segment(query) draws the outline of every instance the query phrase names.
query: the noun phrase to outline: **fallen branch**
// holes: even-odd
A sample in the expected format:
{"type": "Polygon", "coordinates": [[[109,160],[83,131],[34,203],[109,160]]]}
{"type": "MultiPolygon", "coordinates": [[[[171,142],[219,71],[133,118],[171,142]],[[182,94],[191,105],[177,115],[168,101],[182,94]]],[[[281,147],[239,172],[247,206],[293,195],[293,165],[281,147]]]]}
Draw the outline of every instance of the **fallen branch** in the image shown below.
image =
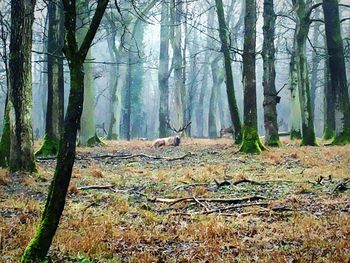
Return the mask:
{"type": "Polygon", "coordinates": [[[196,202],[197,199],[197,201],[202,202],[207,202],[226,203],[235,204],[245,202],[249,202],[261,200],[265,200],[267,198],[260,196],[250,196],[252,197],[237,198],[231,199],[211,198],[196,198],[196,200],[192,197],[180,198],[157,198],[149,199],[149,201],[156,202],[167,203],[171,206],[177,203],[182,202],[196,202]]]}
{"type": "Polygon", "coordinates": [[[207,183],[196,183],[190,184],[184,183],[186,184],[176,186],[175,188],[174,186],[174,190],[177,190],[181,188],[187,188],[199,186],[206,186],[210,185],[207,183]]]}
{"type": "Polygon", "coordinates": [[[97,185],[83,186],[78,188],[78,190],[85,190],[98,189],[96,190],[103,189],[110,189],[114,187],[115,186],[111,184],[109,185],[97,185]]]}
{"type": "Polygon", "coordinates": [[[242,208],[244,207],[259,206],[267,207],[268,205],[268,203],[264,202],[258,202],[260,203],[255,203],[241,204],[235,205],[224,207],[214,209],[206,211],[204,211],[198,214],[209,214],[219,212],[225,211],[233,209],[242,208]]]}
{"type": "Polygon", "coordinates": [[[238,185],[244,183],[248,183],[258,185],[265,185],[266,183],[255,181],[248,179],[240,179],[242,180],[238,180],[232,183],[232,185],[238,185]]]}
{"type": "MultiPolygon", "coordinates": [[[[113,158],[125,160],[126,159],[131,159],[139,157],[147,158],[157,160],[174,161],[178,160],[182,160],[191,155],[192,155],[192,153],[188,153],[178,157],[170,157],[154,156],[141,153],[139,154],[134,154],[120,155],[122,154],[114,155],[110,155],[108,154],[104,155],[90,156],[84,157],[80,156],[76,156],[76,160],[83,160],[98,159],[113,158]]],[[[55,160],[57,158],[55,157],[37,157],[36,160],[39,161],[55,160]]]]}

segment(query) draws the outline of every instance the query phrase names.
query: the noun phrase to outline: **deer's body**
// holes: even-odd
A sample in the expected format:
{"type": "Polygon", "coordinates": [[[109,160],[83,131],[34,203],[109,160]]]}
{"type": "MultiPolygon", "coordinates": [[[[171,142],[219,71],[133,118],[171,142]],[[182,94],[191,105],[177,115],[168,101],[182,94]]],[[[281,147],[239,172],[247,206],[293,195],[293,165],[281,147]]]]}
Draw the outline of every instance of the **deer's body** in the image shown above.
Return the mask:
{"type": "Polygon", "coordinates": [[[220,133],[220,138],[224,137],[224,135],[228,133],[232,135],[233,137],[234,133],[234,129],[232,125],[231,127],[225,128],[221,128],[220,133]]]}
{"type": "Polygon", "coordinates": [[[174,136],[163,138],[156,139],[152,144],[153,147],[156,148],[164,146],[179,146],[179,145],[181,141],[180,136],[176,135],[177,136],[174,136]]]}

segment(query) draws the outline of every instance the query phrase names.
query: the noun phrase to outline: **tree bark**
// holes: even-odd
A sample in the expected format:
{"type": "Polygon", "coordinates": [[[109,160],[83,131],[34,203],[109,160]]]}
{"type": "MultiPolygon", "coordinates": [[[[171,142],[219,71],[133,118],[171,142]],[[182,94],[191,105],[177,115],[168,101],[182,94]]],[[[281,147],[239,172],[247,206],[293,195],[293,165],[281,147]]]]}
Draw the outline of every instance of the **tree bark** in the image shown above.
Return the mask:
{"type": "Polygon", "coordinates": [[[324,120],[323,139],[328,140],[334,139],[335,133],[335,100],[334,95],[335,95],[332,88],[332,83],[330,78],[329,67],[329,61],[328,56],[327,56],[324,63],[324,120]]]}
{"type": "Polygon", "coordinates": [[[209,108],[209,117],[208,122],[209,134],[209,138],[217,138],[218,136],[217,120],[218,118],[218,96],[220,87],[224,80],[224,75],[222,71],[223,71],[219,65],[219,61],[221,61],[222,57],[221,55],[217,57],[211,62],[211,73],[213,81],[213,86],[212,84],[211,92],[209,108]]]}
{"type": "Polygon", "coordinates": [[[47,105],[45,135],[43,143],[40,149],[35,155],[39,155],[48,156],[57,155],[58,150],[58,146],[61,130],[63,126],[64,112],[64,84],[63,61],[63,53],[62,51],[64,39],[63,8],[60,1],[54,0],[48,3],[49,27],[48,32],[47,53],[48,51],[47,60],[48,61],[47,68],[48,72],[47,77],[48,92],[47,97],[47,105]]]}
{"type": "Polygon", "coordinates": [[[333,94],[335,94],[335,118],[336,124],[335,137],[333,143],[341,145],[350,143],[350,105],[345,66],[344,51],[340,27],[338,0],[323,0],[323,7],[325,24],[327,45],[331,83],[332,83],[333,94]]]}
{"type": "Polygon", "coordinates": [[[243,140],[239,151],[246,153],[259,153],[265,149],[260,140],[258,135],[257,116],[256,93],[256,74],[255,70],[256,60],[256,0],[246,0],[245,26],[243,58],[243,74],[244,96],[244,119],[243,140]]]}
{"type": "MultiPolygon", "coordinates": [[[[87,146],[91,147],[101,142],[100,141],[96,134],[95,121],[94,109],[95,109],[94,105],[95,95],[93,73],[94,73],[93,64],[89,63],[92,59],[92,54],[91,49],[89,49],[86,60],[89,62],[84,64],[84,105],[82,114],[81,119],[81,123],[79,131],[79,144],[83,146],[87,146]]],[[[79,19],[77,21],[77,33],[78,45],[82,45],[81,44],[88,30],[88,26],[90,19],[90,12],[89,5],[88,1],[83,0],[79,0],[77,3],[78,15],[79,19]]]]}
{"type": "Polygon", "coordinates": [[[296,45],[296,62],[298,77],[298,81],[300,104],[301,111],[302,131],[302,140],[301,145],[315,146],[317,145],[316,140],[314,129],[312,107],[311,107],[310,84],[308,73],[308,65],[306,55],[306,43],[310,26],[310,15],[306,6],[305,0],[293,0],[295,10],[297,17],[297,21],[295,37],[296,45]]]}
{"type": "Polygon", "coordinates": [[[172,0],[171,14],[172,24],[173,26],[171,34],[171,43],[173,51],[174,88],[174,98],[175,114],[175,118],[174,122],[176,126],[181,127],[184,123],[184,112],[183,95],[184,89],[183,68],[182,43],[182,21],[181,17],[182,13],[182,4],[183,4],[181,0],[172,0]]]}
{"type": "Polygon", "coordinates": [[[241,122],[240,118],[236,99],[235,95],[233,78],[232,71],[230,53],[228,41],[228,29],[226,24],[222,0],[215,0],[216,4],[216,8],[218,17],[219,27],[220,40],[222,45],[221,50],[223,52],[226,77],[226,87],[229,106],[232,124],[233,124],[235,131],[235,143],[239,145],[242,141],[242,133],[241,122]]]}
{"type": "Polygon", "coordinates": [[[44,260],[46,256],[55,234],[65,205],[66,196],[72,173],[73,164],[75,159],[77,131],[80,125],[80,121],[82,113],[84,96],[84,76],[83,65],[89,49],[108,3],[108,0],[99,0],[97,5],[96,10],[88,31],[79,48],[76,39],[76,2],[71,0],[63,0],[63,4],[65,15],[65,27],[66,31],[65,36],[64,53],[67,59],[70,70],[71,90],[70,89],[69,101],[62,134],[59,145],[59,149],[54,177],[50,187],[44,211],[40,222],[34,237],[28,245],[22,257],[22,262],[40,262],[44,260]]]}
{"type": "MultiPolygon", "coordinates": [[[[291,54],[289,70],[289,83],[291,94],[291,127],[290,136],[291,140],[297,139],[301,139],[302,138],[301,133],[301,112],[299,94],[299,89],[298,74],[296,62],[296,45],[294,40],[293,49],[291,53],[291,54]]],[[[294,38],[295,40],[295,35],[294,38]]]]}
{"type": "Polygon", "coordinates": [[[31,57],[32,43],[32,27],[34,19],[34,14],[35,0],[11,0],[11,27],[10,50],[9,70],[10,76],[10,85],[8,105],[9,109],[10,137],[10,148],[9,167],[11,171],[17,171],[19,170],[31,172],[35,171],[35,165],[33,147],[32,116],[32,71],[31,57]]]}
{"type": "Polygon", "coordinates": [[[275,30],[275,24],[276,16],[274,12],[274,0],[264,0],[264,21],[263,32],[264,36],[262,57],[263,59],[263,77],[264,99],[263,105],[264,109],[265,140],[266,145],[274,147],[278,147],[280,144],[278,133],[277,112],[276,108],[277,102],[277,94],[275,84],[276,73],[275,68],[275,48],[274,44],[275,30]]]}
{"type": "Polygon", "coordinates": [[[160,95],[159,120],[159,136],[160,138],[169,136],[167,125],[166,123],[169,119],[169,40],[170,36],[169,27],[170,19],[169,7],[167,2],[163,1],[161,9],[161,20],[160,43],[159,65],[158,76],[158,83],[159,87],[160,95]]]}

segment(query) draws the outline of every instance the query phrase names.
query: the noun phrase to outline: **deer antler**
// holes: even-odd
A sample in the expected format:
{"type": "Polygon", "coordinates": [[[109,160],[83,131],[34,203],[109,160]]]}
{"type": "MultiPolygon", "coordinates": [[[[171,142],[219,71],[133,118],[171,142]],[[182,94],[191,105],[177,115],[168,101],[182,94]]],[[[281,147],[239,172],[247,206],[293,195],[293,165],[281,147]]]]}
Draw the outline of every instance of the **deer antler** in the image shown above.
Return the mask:
{"type": "Polygon", "coordinates": [[[192,123],[191,121],[186,124],[182,127],[178,129],[176,129],[172,126],[171,125],[169,120],[167,120],[166,123],[169,129],[175,132],[176,133],[180,133],[187,129],[190,124],[192,123]]]}

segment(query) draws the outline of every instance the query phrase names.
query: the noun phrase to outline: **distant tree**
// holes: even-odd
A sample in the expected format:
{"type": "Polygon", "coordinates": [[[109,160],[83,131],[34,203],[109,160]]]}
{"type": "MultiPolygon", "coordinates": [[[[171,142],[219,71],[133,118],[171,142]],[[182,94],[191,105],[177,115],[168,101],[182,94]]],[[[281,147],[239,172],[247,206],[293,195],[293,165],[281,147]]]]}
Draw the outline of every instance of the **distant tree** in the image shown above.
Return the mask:
{"type": "MultiPolygon", "coordinates": [[[[300,139],[302,138],[301,131],[301,110],[300,105],[299,88],[298,73],[297,69],[296,44],[294,40],[292,51],[290,51],[289,76],[289,87],[291,94],[291,124],[290,137],[292,140],[296,139],[300,139]]],[[[296,31],[295,29],[294,38],[295,39],[296,39],[295,34],[296,36],[296,31]]]]}
{"type": "Polygon", "coordinates": [[[211,71],[212,75],[213,83],[211,90],[210,100],[209,105],[209,115],[208,122],[209,134],[209,138],[217,138],[218,136],[217,120],[218,116],[217,114],[219,106],[218,104],[218,100],[219,90],[225,78],[224,72],[222,66],[220,68],[219,63],[222,59],[222,55],[220,55],[213,59],[211,63],[211,71]]]}
{"type": "Polygon", "coordinates": [[[324,122],[323,135],[323,139],[328,140],[334,139],[335,133],[335,95],[332,88],[332,83],[330,78],[329,67],[329,59],[327,55],[326,58],[324,62],[324,122]]]}
{"type": "MultiPolygon", "coordinates": [[[[9,85],[9,76],[8,53],[8,43],[9,31],[8,24],[6,20],[6,13],[1,12],[5,10],[0,10],[0,35],[2,47],[1,58],[3,61],[6,76],[5,78],[6,82],[5,87],[6,87],[5,94],[6,98],[5,99],[5,106],[3,122],[3,129],[0,144],[0,167],[8,167],[8,162],[10,154],[10,134],[9,111],[8,107],[9,85]]],[[[3,5],[2,8],[5,9],[3,5]]]]}
{"type": "Polygon", "coordinates": [[[9,73],[9,93],[8,104],[10,131],[10,146],[9,167],[11,171],[15,171],[19,170],[31,172],[35,171],[35,164],[33,148],[32,117],[31,118],[32,100],[32,65],[31,61],[32,41],[32,28],[34,17],[35,0],[11,0],[11,25],[10,48],[9,73]]]}
{"type": "Polygon", "coordinates": [[[280,145],[278,133],[277,112],[276,106],[278,101],[277,100],[277,94],[275,84],[276,73],[275,68],[275,44],[274,46],[276,16],[274,10],[274,0],[264,0],[264,14],[263,12],[264,20],[263,33],[264,37],[263,46],[262,56],[263,60],[263,77],[264,99],[263,105],[264,109],[265,140],[266,145],[275,147],[280,145]]]}
{"type": "MultiPolygon", "coordinates": [[[[95,97],[94,76],[94,68],[92,63],[92,53],[91,49],[89,49],[84,67],[84,105],[82,114],[81,119],[79,133],[79,144],[83,146],[93,146],[101,142],[96,133],[95,123],[95,116],[94,112],[95,108],[94,103],[95,97]]],[[[89,28],[90,12],[89,1],[83,0],[78,0],[77,3],[78,16],[77,25],[77,37],[78,43],[80,46],[89,28]]]]}
{"type": "Polygon", "coordinates": [[[169,119],[169,79],[170,75],[169,62],[169,52],[170,30],[170,11],[169,4],[163,0],[161,8],[161,19],[160,42],[159,64],[158,77],[158,82],[160,94],[160,98],[159,115],[159,137],[167,137],[169,134],[169,130],[167,126],[167,122],[169,119]]]}
{"type": "Polygon", "coordinates": [[[79,129],[84,97],[84,62],[99,25],[108,3],[108,0],[98,0],[95,13],[91,21],[90,26],[79,48],[76,34],[77,10],[75,0],[63,0],[63,4],[65,17],[65,41],[63,50],[69,66],[70,72],[70,79],[71,86],[68,106],[64,122],[63,133],[60,140],[56,166],[54,177],[50,186],[44,211],[35,235],[28,245],[22,257],[22,262],[42,262],[46,256],[55,234],[64,208],[66,196],[72,173],[72,170],[75,158],[77,129],[79,129]]]}
{"type": "Polygon", "coordinates": [[[218,19],[219,25],[219,32],[221,43],[221,51],[223,52],[226,77],[226,87],[229,106],[232,124],[233,124],[235,131],[235,143],[239,145],[242,141],[242,133],[241,122],[240,118],[236,99],[235,94],[233,78],[232,71],[231,63],[230,50],[228,38],[228,28],[226,24],[222,0],[215,0],[218,19]]]}
{"type": "Polygon", "coordinates": [[[333,94],[335,94],[335,136],[333,144],[346,144],[350,143],[350,107],[349,94],[345,66],[343,42],[340,27],[339,11],[338,0],[323,0],[322,6],[323,6],[324,17],[325,23],[327,48],[329,61],[329,70],[333,94]]]}
{"type": "Polygon", "coordinates": [[[260,141],[258,133],[257,118],[256,89],[256,74],[255,70],[256,56],[256,0],[246,0],[245,12],[245,28],[244,39],[243,62],[243,75],[244,97],[244,117],[243,140],[240,149],[241,152],[248,153],[259,153],[266,148],[260,141]]]}
{"type": "Polygon", "coordinates": [[[296,15],[296,27],[295,40],[296,56],[296,65],[298,80],[299,93],[301,113],[302,129],[302,145],[306,145],[313,146],[317,145],[316,142],[316,138],[314,128],[312,107],[311,102],[309,72],[308,68],[308,64],[306,54],[306,40],[307,42],[311,21],[310,17],[313,9],[320,5],[319,4],[310,7],[311,0],[307,0],[307,2],[304,0],[293,0],[293,7],[295,11],[296,15]]]}
{"type": "Polygon", "coordinates": [[[60,135],[63,124],[64,112],[64,85],[63,62],[63,53],[62,51],[64,39],[63,8],[60,1],[56,0],[48,2],[48,7],[49,25],[48,30],[47,53],[47,76],[48,92],[47,101],[46,124],[44,141],[40,149],[36,153],[36,155],[50,156],[57,155],[60,135]]]}
{"type": "Polygon", "coordinates": [[[183,64],[182,41],[182,22],[183,4],[184,4],[182,0],[171,0],[171,22],[172,26],[171,31],[171,44],[173,51],[173,61],[174,83],[174,92],[175,120],[173,121],[177,126],[181,126],[185,124],[184,103],[185,87],[183,69],[184,65],[183,64]]]}

